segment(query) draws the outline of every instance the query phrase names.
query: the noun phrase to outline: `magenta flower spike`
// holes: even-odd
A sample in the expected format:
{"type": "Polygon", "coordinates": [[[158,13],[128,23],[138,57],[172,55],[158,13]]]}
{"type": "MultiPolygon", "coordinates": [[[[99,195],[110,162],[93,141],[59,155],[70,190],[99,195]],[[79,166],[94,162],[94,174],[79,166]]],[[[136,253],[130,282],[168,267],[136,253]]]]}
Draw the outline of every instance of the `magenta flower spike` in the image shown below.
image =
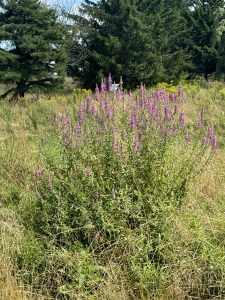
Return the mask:
{"type": "Polygon", "coordinates": [[[182,125],[184,126],[185,124],[185,116],[183,111],[180,115],[180,116],[179,120],[182,125]]]}
{"type": "Polygon", "coordinates": [[[97,116],[97,109],[95,105],[92,105],[91,111],[92,109],[92,114],[93,116],[97,116]]]}
{"type": "Polygon", "coordinates": [[[129,95],[130,100],[132,97],[132,92],[130,90],[129,95]]]}
{"type": "Polygon", "coordinates": [[[187,133],[185,136],[185,141],[186,143],[190,142],[190,135],[187,133]]]}
{"type": "Polygon", "coordinates": [[[170,96],[170,100],[173,101],[177,100],[176,99],[175,93],[172,93],[170,96]]]}
{"type": "Polygon", "coordinates": [[[123,84],[122,77],[122,76],[120,76],[120,84],[119,82],[120,86],[121,91],[122,89],[123,84]]]}
{"type": "Polygon", "coordinates": [[[91,98],[89,94],[88,94],[86,98],[86,111],[88,112],[90,108],[91,102],[91,98]]]}
{"type": "Polygon", "coordinates": [[[111,74],[109,74],[108,81],[108,86],[110,90],[110,86],[112,85],[112,79],[111,74]]]}
{"type": "Polygon", "coordinates": [[[86,173],[88,178],[89,177],[91,176],[91,172],[89,168],[86,173]]]}
{"type": "Polygon", "coordinates": [[[39,169],[35,171],[35,175],[37,179],[42,173],[41,169],[39,169]]]}
{"type": "Polygon", "coordinates": [[[119,101],[121,98],[121,89],[118,89],[116,93],[116,97],[119,101]]]}
{"type": "Polygon", "coordinates": [[[130,119],[130,126],[132,130],[135,128],[136,124],[136,119],[134,115],[135,114],[133,114],[130,119]]]}
{"type": "Polygon", "coordinates": [[[41,197],[41,195],[39,191],[36,191],[35,196],[36,194],[37,199],[40,199],[41,197]]]}
{"type": "Polygon", "coordinates": [[[83,115],[82,107],[80,107],[78,113],[78,122],[81,124],[83,121],[84,120],[83,115]]]}
{"type": "Polygon", "coordinates": [[[214,134],[211,142],[211,145],[214,153],[215,152],[217,151],[217,139],[215,135],[214,134]]]}
{"type": "Polygon", "coordinates": [[[179,104],[175,103],[174,108],[174,115],[176,115],[178,111],[179,107],[178,109],[178,105],[179,104]]]}
{"type": "Polygon", "coordinates": [[[202,143],[203,145],[207,145],[207,137],[204,137],[202,143]]]}
{"type": "Polygon", "coordinates": [[[178,89],[178,97],[182,98],[183,94],[183,92],[182,85],[180,85],[178,89]]]}
{"type": "Polygon", "coordinates": [[[95,94],[95,100],[98,101],[100,100],[99,93],[99,89],[97,84],[96,83],[95,94]]]}
{"type": "Polygon", "coordinates": [[[164,119],[167,121],[171,120],[170,119],[170,109],[168,105],[165,105],[164,110],[164,119]]]}
{"type": "Polygon", "coordinates": [[[104,94],[106,93],[107,89],[107,88],[106,84],[104,80],[102,80],[101,85],[101,93],[104,94]]]}
{"type": "Polygon", "coordinates": [[[212,126],[208,125],[208,136],[211,141],[213,136],[213,131],[212,126]]]}

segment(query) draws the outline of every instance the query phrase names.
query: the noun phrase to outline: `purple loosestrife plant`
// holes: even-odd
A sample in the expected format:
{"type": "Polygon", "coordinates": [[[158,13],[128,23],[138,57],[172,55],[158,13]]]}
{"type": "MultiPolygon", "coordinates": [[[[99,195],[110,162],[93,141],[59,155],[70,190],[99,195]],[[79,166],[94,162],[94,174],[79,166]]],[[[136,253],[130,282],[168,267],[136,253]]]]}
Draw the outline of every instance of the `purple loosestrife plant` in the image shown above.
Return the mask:
{"type": "Polygon", "coordinates": [[[211,144],[213,152],[217,152],[217,139],[215,135],[214,134],[211,142],[211,144]]]}
{"type": "Polygon", "coordinates": [[[183,99],[183,89],[181,84],[178,89],[178,97],[181,99],[183,99]]]}
{"type": "Polygon", "coordinates": [[[73,132],[71,120],[70,116],[65,116],[67,115],[62,114],[61,121],[62,134],[62,138],[63,146],[66,148],[72,148],[73,146],[73,132]]]}
{"type": "Polygon", "coordinates": [[[188,143],[190,142],[190,135],[187,133],[185,136],[185,142],[188,143]]]}
{"type": "Polygon", "coordinates": [[[180,115],[179,120],[182,126],[186,125],[185,124],[185,116],[183,111],[180,115]]]}
{"type": "Polygon", "coordinates": [[[174,113],[172,114],[176,115],[178,113],[179,107],[177,103],[175,103],[174,106],[174,113]]]}
{"type": "MultiPolygon", "coordinates": [[[[53,160],[49,152],[41,151],[41,155],[49,155],[46,164],[47,174],[51,174],[52,183],[44,173],[35,183],[36,197],[42,201],[35,201],[45,208],[45,214],[38,214],[38,221],[55,240],[58,248],[74,242],[85,243],[85,247],[92,247],[94,242],[93,236],[98,236],[98,229],[101,228],[101,232],[106,238],[106,248],[115,243],[115,238],[128,231],[123,226],[140,230],[141,225],[149,224],[149,220],[156,220],[156,227],[151,229],[155,237],[159,235],[166,212],[181,205],[185,196],[189,182],[205,164],[208,153],[213,154],[217,148],[216,137],[209,125],[205,146],[202,146],[203,130],[198,130],[195,125],[185,126],[185,114],[179,107],[182,99],[175,94],[176,102],[168,98],[168,93],[161,88],[155,91],[146,92],[143,85],[142,90],[126,97],[123,90],[119,88],[121,101],[117,101],[114,93],[100,95],[97,88],[94,96],[83,100],[77,108],[78,113],[75,117],[75,129],[71,118],[64,112],[56,130],[53,160]],[[61,204],[57,210],[57,203],[61,204]]],[[[101,92],[106,90],[101,86],[101,92]]],[[[206,127],[203,121],[202,128],[206,127]]]]}
{"type": "Polygon", "coordinates": [[[36,194],[37,199],[40,199],[41,197],[41,195],[39,191],[36,191],[35,196],[36,194]]]}
{"type": "Polygon", "coordinates": [[[108,84],[109,90],[112,84],[112,79],[111,74],[109,74],[108,79],[108,84]]]}
{"type": "Polygon", "coordinates": [[[97,84],[96,83],[95,94],[95,99],[96,101],[100,101],[99,89],[97,84]]]}
{"type": "Polygon", "coordinates": [[[39,169],[35,171],[35,175],[37,179],[39,178],[42,173],[41,169],[39,169]]]}
{"type": "Polygon", "coordinates": [[[165,105],[164,110],[164,119],[167,121],[171,120],[170,119],[170,109],[168,105],[165,105]]]}
{"type": "Polygon", "coordinates": [[[89,94],[88,94],[86,98],[86,107],[85,108],[86,112],[88,112],[90,108],[91,104],[91,98],[89,94]]]}
{"type": "Polygon", "coordinates": [[[101,85],[101,94],[104,94],[102,95],[106,94],[107,90],[107,86],[104,80],[102,80],[101,85]]]}
{"type": "Polygon", "coordinates": [[[171,101],[175,101],[176,99],[175,93],[170,94],[170,97],[169,97],[171,101]]]}
{"type": "Polygon", "coordinates": [[[207,139],[207,137],[204,137],[202,141],[203,146],[204,145],[207,145],[208,144],[207,139]]]}
{"type": "Polygon", "coordinates": [[[81,125],[84,120],[82,108],[81,106],[78,111],[78,121],[81,125]]]}
{"type": "Polygon", "coordinates": [[[120,76],[120,82],[119,83],[121,92],[123,89],[123,83],[122,76],[120,76]]]}
{"type": "Polygon", "coordinates": [[[89,168],[86,173],[88,178],[89,177],[91,176],[91,172],[89,168]]]}

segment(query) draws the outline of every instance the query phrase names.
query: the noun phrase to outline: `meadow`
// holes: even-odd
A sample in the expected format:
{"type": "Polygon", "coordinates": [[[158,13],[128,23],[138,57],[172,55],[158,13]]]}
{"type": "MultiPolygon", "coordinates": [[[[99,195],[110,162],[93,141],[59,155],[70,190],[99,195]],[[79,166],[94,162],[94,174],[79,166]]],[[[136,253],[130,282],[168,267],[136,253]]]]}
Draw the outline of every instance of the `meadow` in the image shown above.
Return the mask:
{"type": "Polygon", "coordinates": [[[111,77],[93,91],[76,88],[54,95],[43,96],[37,100],[36,95],[29,95],[16,103],[0,102],[0,263],[0,299],[21,300],[73,299],[102,300],[156,300],[225,299],[225,146],[224,132],[225,126],[225,85],[219,82],[182,82],[178,85],[162,83],[151,89],[146,89],[142,84],[133,92],[123,90],[122,78],[117,91],[109,91],[111,77]]]}

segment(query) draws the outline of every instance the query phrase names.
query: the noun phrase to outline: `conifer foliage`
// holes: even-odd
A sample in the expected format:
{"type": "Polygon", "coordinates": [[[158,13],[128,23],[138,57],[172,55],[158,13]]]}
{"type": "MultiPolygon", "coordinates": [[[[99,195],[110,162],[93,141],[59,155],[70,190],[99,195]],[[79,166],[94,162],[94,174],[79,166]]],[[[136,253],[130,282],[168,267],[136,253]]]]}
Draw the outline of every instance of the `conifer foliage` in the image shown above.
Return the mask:
{"type": "Polygon", "coordinates": [[[203,75],[207,81],[209,74],[213,74],[216,70],[217,65],[219,58],[219,51],[218,53],[219,44],[213,41],[213,37],[215,29],[214,22],[215,17],[215,13],[217,9],[224,6],[224,0],[193,0],[188,2],[192,9],[187,10],[186,15],[188,23],[189,28],[191,28],[191,41],[190,50],[193,64],[194,68],[192,69],[195,74],[199,75],[203,75]]]}
{"type": "Polygon", "coordinates": [[[66,38],[67,34],[66,26],[59,21],[55,10],[52,9],[37,0],[0,0],[0,35],[1,39],[0,48],[0,81],[11,87],[0,96],[3,98],[10,95],[12,99],[17,99],[24,96],[26,92],[34,90],[42,91],[51,90],[63,82],[63,78],[65,74],[67,58],[66,47],[66,38]]]}
{"type": "Polygon", "coordinates": [[[136,0],[101,0],[96,3],[86,0],[82,7],[82,15],[88,20],[90,29],[84,40],[84,44],[88,49],[89,54],[79,69],[83,71],[79,75],[83,80],[84,86],[92,88],[109,73],[113,74],[114,80],[119,81],[120,76],[122,75],[127,88],[134,88],[142,82],[147,85],[151,85],[161,81],[167,81],[179,79],[180,74],[185,70],[188,59],[186,49],[181,47],[186,31],[185,19],[181,15],[179,9],[171,5],[167,5],[167,1],[163,0],[152,1],[136,0]]]}

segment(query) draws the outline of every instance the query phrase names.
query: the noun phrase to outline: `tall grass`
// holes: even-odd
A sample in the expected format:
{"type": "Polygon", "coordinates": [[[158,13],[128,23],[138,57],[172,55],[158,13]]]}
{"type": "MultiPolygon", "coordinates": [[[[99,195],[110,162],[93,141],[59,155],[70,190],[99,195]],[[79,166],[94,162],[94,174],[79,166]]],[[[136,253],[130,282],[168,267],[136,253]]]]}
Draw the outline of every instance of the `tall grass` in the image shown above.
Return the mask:
{"type": "MultiPolygon", "coordinates": [[[[19,104],[12,106],[2,103],[0,115],[2,130],[0,138],[2,168],[0,174],[1,221],[12,227],[16,238],[12,237],[10,232],[2,230],[1,235],[3,248],[1,258],[2,264],[7,264],[6,275],[2,274],[0,281],[11,287],[13,299],[86,299],[222,299],[224,295],[224,244],[223,239],[225,224],[223,219],[224,205],[224,166],[223,115],[224,102],[222,85],[203,88],[198,85],[185,85],[176,87],[162,83],[154,89],[147,91],[142,84],[139,90],[127,94],[123,91],[121,81],[119,90],[113,92],[108,90],[104,81],[93,93],[76,89],[71,95],[41,99],[36,103],[23,98],[19,104]],[[10,256],[10,265],[6,262],[10,256]]],[[[1,293],[7,295],[2,286],[1,293]]]]}

